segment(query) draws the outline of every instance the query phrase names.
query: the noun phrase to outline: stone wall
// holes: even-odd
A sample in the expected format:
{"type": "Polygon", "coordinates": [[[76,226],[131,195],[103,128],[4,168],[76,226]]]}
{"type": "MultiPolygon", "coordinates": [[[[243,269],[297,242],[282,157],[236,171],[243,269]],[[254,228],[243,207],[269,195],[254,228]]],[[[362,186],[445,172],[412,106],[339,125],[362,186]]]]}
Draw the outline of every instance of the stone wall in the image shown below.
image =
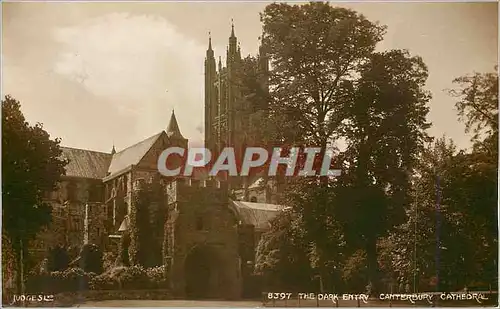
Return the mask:
{"type": "Polygon", "coordinates": [[[85,231],[85,205],[88,203],[97,202],[103,199],[103,189],[101,180],[71,177],[64,177],[58,185],[57,191],[46,193],[46,202],[51,204],[52,208],[52,221],[49,226],[42,229],[33,242],[31,246],[31,253],[37,261],[41,261],[46,255],[49,249],[57,245],[61,245],[67,248],[73,247],[77,252],[83,244],[85,231]]]}
{"type": "Polygon", "coordinates": [[[213,258],[218,260],[211,265],[211,272],[218,274],[218,279],[210,278],[210,285],[205,288],[214,292],[207,296],[228,299],[237,299],[241,297],[241,284],[240,261],[238,247],[237,219],[228,206],[227,189],[223,188],[217,188],[217,183],[186,180],[187,181],[178,181],[170,185],[168,189],[173,195],[169,195],[171,203],[178,211],[178,216],[175,222],[174,239],[173,278],[175,294],[181,297],[186,293],[186,280],[189,270],[186,266],[186,261],[189,255],[197,248],[203,247],[212,252],[213,258]]]}
{"type": "Polygon", "coordinates": [[[83,241],[85,243],[96,244],[102,248],[106,246],[108,242],[107,240],[108,234],[105,228],[106,223],[107,219],[107,209],[105,203],[87,203],[85,206],[84,234],[83,241]]]}

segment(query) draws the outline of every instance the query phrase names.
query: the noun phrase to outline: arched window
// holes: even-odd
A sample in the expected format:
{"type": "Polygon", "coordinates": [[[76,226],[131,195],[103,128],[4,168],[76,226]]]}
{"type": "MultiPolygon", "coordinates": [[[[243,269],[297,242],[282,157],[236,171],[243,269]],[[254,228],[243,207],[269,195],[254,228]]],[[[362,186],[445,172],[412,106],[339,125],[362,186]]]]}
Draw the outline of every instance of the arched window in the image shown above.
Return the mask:
{"type": "Polygon", "coordinates": [[[253,196],[250,198],[250,202],[255,203],[257,203],[257,197],[253,196]]]}

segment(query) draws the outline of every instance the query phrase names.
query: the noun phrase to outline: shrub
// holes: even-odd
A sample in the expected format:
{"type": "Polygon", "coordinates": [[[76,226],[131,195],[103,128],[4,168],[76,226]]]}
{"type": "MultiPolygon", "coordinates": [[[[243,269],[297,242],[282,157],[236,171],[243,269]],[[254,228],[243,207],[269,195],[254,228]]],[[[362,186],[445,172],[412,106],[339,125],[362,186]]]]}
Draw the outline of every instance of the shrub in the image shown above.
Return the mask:
{"type": "Polygon", "coordinates": [[[113,252],[105,252],[103,256],[103,271],[105,272],[111,269],[115,266],[117,257],[113,252]]]}
{"type": "Polygon", "coordinates": [[[165,270],[164,266],[146,269],[141,266],[122,267],[116,267],[104,273],[93,278],[90,284],[90,289],[95,290],[109,290],[113,289],[134,290],[151,289],[168,288],[168,282],[165,278],[165,270]]]}
{"type": "Polygon", "coordinates": [[[149,281],[149,285],[153,288],[167,288],[168,286],[168,281],[165,276],[165,266],[159,266],[155,267],[146,269],[146,273],[149,281]]]}
{"type": "Polygon", "coordinates": [[[89,282],[97,275],[94,273],[85,273],[82,269],[76,268],[71,268],[64,271],[58,271],[38,274],[28,278],[26,289],[30,292],[43,293],[51,293],[72,292],[83,291],[89,289],[89,282]]]}
{"type": "Polygon", "coordinates": [[[120,286],[124,289],[139,289],[150,288],[149,284],[149,280],[145,269],[141,266],[133,266],[125,268],[125,270],[118,275],[118,279],[120,286]]]}
{"type": "Polygon", "coordinates": [[[119,284],[117,280],[106,273],[101,274],[95,277],[90,281],[89,288],[92,290],[115,290],[119,289],[119,284]]]}
{"type": "Polygon", "coordinates": [[[80,254],[80,267],[86,272],[92,272],[100,275],[103,271],[103,253],[97,245],[93,244],[85,244],[82,248],[80,254]]]}

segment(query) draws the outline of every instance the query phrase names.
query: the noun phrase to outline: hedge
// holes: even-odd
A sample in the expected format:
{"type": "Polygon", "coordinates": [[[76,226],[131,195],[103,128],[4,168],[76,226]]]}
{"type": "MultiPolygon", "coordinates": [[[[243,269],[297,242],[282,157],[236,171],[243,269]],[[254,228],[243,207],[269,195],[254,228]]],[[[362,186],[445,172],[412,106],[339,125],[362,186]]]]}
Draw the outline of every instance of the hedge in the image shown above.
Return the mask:
{"type": "Polygon", "coordinates": [[[93,279],[90,283],[90,289],[95,290],[131,290],[154,289],[168,288],[168,282],[165,276],[165,270],[164,266],[155,267],[146,269],[140,266],[132,266],[130,267],[117,267],[105,273],[95,277],[93,279]]]}
{"type": "Polygon", "coordinates": [[[72,292],[88,290],[90,281],[97,275],[94,273],[85,273],[81,268],[71,268],[64,271],[58,271],[33,275],[32,277],[28,278],[26,287],[29,292],[38,293],[52,293],[50,294],[65,292],[72,292]]]}
{"type": "Polygon", "coordinates": [[[140,266],[133,266],[131,267],[116,267],[105,273],[98,275],[94,273],[87,273],[79,268],[73,268],[63,271],[59,271],[34,275],[29,278],[26,286],[28,291],[34,293],[50,293],[52,294],[66,292],[76,292],[90,290],[133,290],[156,289],[168,289],[168,282],[165,276],[165,270],[164,266],[146,269],[140,266]]]}

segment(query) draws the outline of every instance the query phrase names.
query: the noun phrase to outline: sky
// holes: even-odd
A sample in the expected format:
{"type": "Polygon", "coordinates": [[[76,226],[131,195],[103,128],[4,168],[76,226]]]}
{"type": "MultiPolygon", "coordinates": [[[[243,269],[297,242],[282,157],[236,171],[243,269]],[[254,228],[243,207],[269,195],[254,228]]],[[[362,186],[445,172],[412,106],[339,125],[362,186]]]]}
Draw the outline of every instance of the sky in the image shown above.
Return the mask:
{"type": "MultiPolygon", "coordinates": [[[[64,146],[109,152],[114,144],[119,151],[165,129],[174,110],[182,133],[193,145],[203,142],[204,104],[204,59],[210,30],[216,56],[224,56],[233,18],[236,35],[241,43],[242,55],[257,54],[258,38],[262,30],[258,15],[267,4],[263,2],[217,3],[200,2],[196,3],[152,2],[148,3],[86,2],[66,3],[58,2],[28,3],[2,3],[2,97],[8,94],[20,101],[24,115],[30,123],[41,122],[53,138],[61,138],[64,146]]],[[[427,88],[433,93],[428,119],[433,125],[429,132],[432,136],[452,138],[460,148],[468,148],[470,137],[464,134],[464,125],[458,121],[453,99],[445,91],[453,86],[451,82],[456,77],[475,72],[490,72],[498,62],[498,8],[496,3],[335,3],[331,5],[350,8],[388,27],[384,40],[377,46],[377,50],[408,49],[411,55],[421,56],[429,69],[427,88]]]]}

